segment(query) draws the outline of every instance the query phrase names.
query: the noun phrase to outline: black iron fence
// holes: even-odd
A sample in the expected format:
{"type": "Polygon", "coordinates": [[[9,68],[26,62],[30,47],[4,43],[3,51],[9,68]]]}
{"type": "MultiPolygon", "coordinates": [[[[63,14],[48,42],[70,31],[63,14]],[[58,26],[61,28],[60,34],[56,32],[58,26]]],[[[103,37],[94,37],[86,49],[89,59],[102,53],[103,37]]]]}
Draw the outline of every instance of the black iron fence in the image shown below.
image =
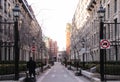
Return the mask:
{"type": "Polygon", "coordinates": [[[110,43],[110,48],[104,50],[105,54],[104,55],[104,76],[105,80],[120,80],[120,23],[117,23],[115,20],[115,23],[104,23],[103,34],[104,39],[108,40],[110,43]]]}
{"type": "Polygon", "coordinates": [[[14,22],[8,22],[4,21],[6,22],[0,22],[0,80],[7,79],[14,79],[15,70],[14,72],[15,68],[15,64],[13,63],[15,63],[14,59],[15,61],[14,50],[14,22]],[[4,78],[5,75],[6,78],[4,78]]]}

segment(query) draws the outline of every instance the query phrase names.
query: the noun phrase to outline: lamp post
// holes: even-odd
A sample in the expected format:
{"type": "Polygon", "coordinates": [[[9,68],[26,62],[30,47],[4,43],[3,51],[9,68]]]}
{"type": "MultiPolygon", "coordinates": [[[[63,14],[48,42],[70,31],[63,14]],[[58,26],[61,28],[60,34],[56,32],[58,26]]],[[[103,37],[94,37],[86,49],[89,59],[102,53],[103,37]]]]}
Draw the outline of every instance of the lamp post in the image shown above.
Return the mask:
{"type": "Polygon", "coordinates": [[[44,42],[42,42],[40,46],[41,50],[41,72],[43,72],[43,52],[44,42]]]}
{"type": "MultiPolygon", "coordinates": [[[[101,41],[104,37],[103,36],[103,24],[104,26],[103,19],[105,11],[105,10],[100,3],[100,8],[97,13],[98,13],[98,14],[100,21],[100,28],[99,31],[100,29],[99,33],[100,31],[99,35],[101,41]]],[[[101,81],[104,81],[104,49],[100,49],[100,71],[101,81]]]]}
{"type": "Polygon", "coordinates": [[[72,61],[71,58],[71,50],[70,50],[69,61],[70,59],[69,64],[69,70],[71,70],[72,61]]]}
{"type": "MultiPolygon", "coordinates": [[[[84,44],[85,46],[85,42],[84,37],[81,42],[82,44],[82,48],[85,48],[84,44]]],[[[84,55],[85,54],[84,52],[82,58],[83,56],[83,69],[85,66],[84,55]]]]}
{"type": "Polygon", "coordinates": [[[75,44],[73,48],[74,54],[74,63],[78,71],[77,61],[75,49],[76,49],[76,45],[75,44]]]}
{"type": "Polygon", "coordinates": [[[20,10],[18,4],[16,4],[13,10],[14,22],[14,41],[15,39],[14,44],[15,58],[15,80],[18,80],[19,78],[19,36],[18,25],[18,21],[20,10]]]}

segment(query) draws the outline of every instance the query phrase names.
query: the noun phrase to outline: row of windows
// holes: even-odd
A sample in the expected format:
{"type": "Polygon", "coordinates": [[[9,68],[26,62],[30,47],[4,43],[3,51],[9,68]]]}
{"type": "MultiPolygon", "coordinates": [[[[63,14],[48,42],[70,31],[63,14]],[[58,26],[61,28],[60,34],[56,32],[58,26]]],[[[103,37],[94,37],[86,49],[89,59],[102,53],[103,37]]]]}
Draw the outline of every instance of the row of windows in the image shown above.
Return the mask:
{"type": "MultiPolygon", "coordinates": [[[[114,13],[118,12],[117,11],[117,10],[118,4],[117,6],[118,1],[116,0],[114,0],[114,13]]],[[[107,7],[108,15],[107,16],[109,19],[110,15],[110,9],[112,8],[109,8],[113,6],[110,6],[110,4],[107,5],[108,9],[107,7]]]]}

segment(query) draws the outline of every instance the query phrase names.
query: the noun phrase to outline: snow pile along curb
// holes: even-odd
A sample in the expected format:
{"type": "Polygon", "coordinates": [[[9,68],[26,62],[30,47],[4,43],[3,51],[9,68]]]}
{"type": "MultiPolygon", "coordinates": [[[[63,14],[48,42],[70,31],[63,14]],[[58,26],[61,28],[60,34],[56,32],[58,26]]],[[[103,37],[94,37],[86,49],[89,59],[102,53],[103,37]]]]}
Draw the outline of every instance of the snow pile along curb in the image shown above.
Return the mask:
{"type": "Polygon", "coordinates": [[[94,73],[93,73],[86,71],[82,70],[82,75],[90,79],[91,79],[92,82],[101,82],[99,78],[92,77],[94,76],[94,73]]]}

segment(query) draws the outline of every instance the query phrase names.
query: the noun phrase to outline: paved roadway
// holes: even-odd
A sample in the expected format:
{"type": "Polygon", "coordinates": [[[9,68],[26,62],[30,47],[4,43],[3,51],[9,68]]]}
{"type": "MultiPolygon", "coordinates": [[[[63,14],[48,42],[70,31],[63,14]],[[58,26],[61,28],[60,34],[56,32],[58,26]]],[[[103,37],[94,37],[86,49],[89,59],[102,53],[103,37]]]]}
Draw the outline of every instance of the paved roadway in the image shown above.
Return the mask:
{"type": "Polygon", "coordinates": [[[37,79],[37,82],[90,82],[89,79],[85,78],[82,76],[75,76],[74,73],[69,70],[66,69],[68,68],[66,68],[58,62],[57,61],[53,67],[52,67],[37,79]]]}

